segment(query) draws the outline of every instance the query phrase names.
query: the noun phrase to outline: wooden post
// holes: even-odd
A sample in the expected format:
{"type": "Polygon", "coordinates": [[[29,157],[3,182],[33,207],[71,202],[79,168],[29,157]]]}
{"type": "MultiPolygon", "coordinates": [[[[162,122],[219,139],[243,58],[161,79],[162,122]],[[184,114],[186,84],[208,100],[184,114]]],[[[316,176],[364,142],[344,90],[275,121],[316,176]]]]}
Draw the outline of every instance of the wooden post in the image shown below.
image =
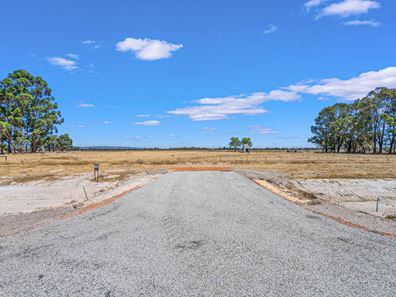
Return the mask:
{"type": "Polygon", "coordinates": [[[94,178],[96,182],[98,182],[99,174],[99,169],[100,165],[96,163],[95,165],[94,163],[94,178]]]}
{"type": "Polygon", "coordinates": [[[86,200],[88,200],[88,196],[85,188],[83,185],[83,188],[85,195],[86,200]]]}

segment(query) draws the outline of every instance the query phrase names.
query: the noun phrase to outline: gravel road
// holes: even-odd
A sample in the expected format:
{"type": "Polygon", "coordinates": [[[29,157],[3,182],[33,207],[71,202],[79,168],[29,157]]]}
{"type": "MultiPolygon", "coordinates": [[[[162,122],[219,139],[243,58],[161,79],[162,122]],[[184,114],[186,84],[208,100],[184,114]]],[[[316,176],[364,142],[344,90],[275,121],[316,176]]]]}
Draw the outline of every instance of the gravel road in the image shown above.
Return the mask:
{"type": "Polygon", "coordinates": [[[103,208],[66,220],[54,222],[41,228],[0,239],[0,296],[242,296],[396,296],[396,241],[371,233],[361,231],[313,214],[302,208],[275,196],[244,177],[232,172],[177,172],[166,174],[150,184],[103,208]]]}

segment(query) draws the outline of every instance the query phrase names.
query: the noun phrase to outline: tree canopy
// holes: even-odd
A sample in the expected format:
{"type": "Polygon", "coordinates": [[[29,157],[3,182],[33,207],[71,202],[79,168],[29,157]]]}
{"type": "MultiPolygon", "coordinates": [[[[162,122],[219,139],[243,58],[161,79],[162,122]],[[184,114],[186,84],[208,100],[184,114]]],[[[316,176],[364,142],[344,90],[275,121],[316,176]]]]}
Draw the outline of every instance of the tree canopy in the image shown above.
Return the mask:
{"type": "Polygon", "coordinates": [[[245,149],[245,146],[251,147],[252,145],[252,143],[251,138],[247,137],[244,137],[241,142],[242,142],[243,149],[245,149]]]}
{"type": "Polygon", "coordinates": [[[234,149],[236,151],[241,148],[244,150],[246,146],[251,147],[252,145],[252,143],[251,138],[245,137],[241,140],[237,137],[231,137],[229,145],[229,147],[234,149]]]}
{"type": "Polygon", "coordinates": [[[240,148],[242,143],[238,137],[231,137],[230,141],[229,146],[232,148],[236,151],[240,148]]]}
{"type": "Polygon", "coordinates": [[[57,133],[57,126],[63,123],[63,119],[51,90],[45,80],[39,76],[36,77],[24,70],[16,70],[4,79],[0,81],[0,141],[2,151],[5,146],[8,152],[21,152],[26,151],[35,152],[40,148],[44,147],[51,137],[57,133]]]}
{"type": "Polygon", "coordinates": [[[384,153],[382,152],[396,153],[396,89],[378,88],[369,93],[367,96],[350,104],[342,103],[338,103],[321,110],[315,120],[315,124],[311,128],[313,135],[308,141],[315,144],[326,152],[336,152],[345,151],[351,153],[361,152],[384,153]]]}

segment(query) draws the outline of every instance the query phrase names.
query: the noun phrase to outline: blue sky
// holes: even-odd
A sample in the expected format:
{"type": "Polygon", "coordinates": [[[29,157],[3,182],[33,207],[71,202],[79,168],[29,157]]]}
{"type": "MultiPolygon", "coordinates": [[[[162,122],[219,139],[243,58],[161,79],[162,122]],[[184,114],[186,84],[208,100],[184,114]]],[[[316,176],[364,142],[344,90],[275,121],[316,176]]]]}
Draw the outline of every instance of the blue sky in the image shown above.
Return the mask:
{"type": "Polygon", "coordinates": [[[112,145],[145,147],[207,146],[211,147],[227,145],[231,136],[252,137],[254,147],[291,146],[308,146],[306,140],[310,135],[310,128],[318,111],[325,106],[341,101],[349,102],[362,96],[376,86],[396,87],[396,2],[392,0],[364,0],[216,1],[117,1],[28,1],[2,2],[0,61],[0,76],[4,77],[15,69],[24,69],[47,80],[66,120],[59,131],[70,133],[76,145],[112,145]]]}

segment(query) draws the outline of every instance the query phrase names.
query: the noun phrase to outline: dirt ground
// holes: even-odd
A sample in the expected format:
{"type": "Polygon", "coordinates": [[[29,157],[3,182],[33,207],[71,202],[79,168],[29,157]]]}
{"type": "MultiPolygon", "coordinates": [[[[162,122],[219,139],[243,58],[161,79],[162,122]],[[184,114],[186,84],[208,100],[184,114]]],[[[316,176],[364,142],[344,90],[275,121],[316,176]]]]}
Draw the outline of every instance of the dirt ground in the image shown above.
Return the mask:
{"type": "Polygon", "coordinates": [[[303,191],[311,193],[318,198],[349,209],[356,211],[386,218],[396,218],[396,179],[309,179],[303,180],[292,180],[291,183],[297,188],[303,191]],[[379,198],[378,212],[376,206],[377,198],[379,198]]]}
{"type": "Polygon", "coordinates": [[[64,177],[57,180],[45,181],[32,181],[21,183],[13,183],[6,185],[0,185],[0,237],[6,236],[39,227],[54,220],[62,219],[81,214],[81,213],[101,207],[121,198],[127,193],[141,187],[154,180],[163,172],[143,172],[139,174],[114,178],[114,174],[112,175],[103,174],[98,182],[93,181],[89,174],[75,174],[64,177]]]}
{"type": "Polygon", "coordinates": [[[155,174],[150,174],[142,173],[137,175],[125,176],[119,180],[115,180],[110,175],[102,176],[102,181],[98,182],[90,180],[90,175],[86,174],[77,174],[61,178],[61,179],[50,181],[33,181],[22,183],[14,183],[7,185],[0,186],[0,215],[5,215],[23,213],[28,213],[50,208],[56,208],[68,206],[79,208],[84,205],[110,198],[131,189],[139,187],[151,181],[158,176],[155,174]]]}
{"type": "Polygon", "coordinates": [[[14,182],[23,182],[35,180],[55,180],[67,175],[84,173],[93,174],[93,163],[99,163],[102,170],[110,173],[114,171],[118,174],[134,174],[142,171],[163,169],[167,170],[177,168],[222,167],[233,169],[248,169],[262,171],[274,171],[287,174],[289,178],[296,179],[361,178],[396,178],[396,155],[369,155],[326,154],[310,151],[302,151],[295,153],[289,153],[285,151],[257,151],[243,154],[238,152],[224,151],[112,151],[108,152],[96,151],[24,154],[8,155],[8,161],[0,160],[0,184],[8,184],[14,182]]]}
{"type": "Polygon", "coordinates": [[[326,202],[358,212],[389,219],[396,220],[396,178],[381,179],[365,178],[366,179],[357,178],[343,179],[339,178],[315,179],[310,178],[304,179],[294,179],[286,174],[274,171],[237,170],[242,174],[276,194],[295,203],[305,205],[314,205],[326,202]],[[376,204],[377,198],[380,198],[378,212],[376,208],[376,204]]]}
{"type": "Polygon", "coordinates": [[[396,212],[396,179],[304,179],[290,179],[284,174],[278,172],[246,170],[238,170],[239,173],[252,180],[261,186],[279,196],[293,203],[298,204],[310,211],[346,225],[363,230],[380,234],[389,238],[396,239],[396,218],[394,215],[396,212]],[[378,212],[376,212],[376,195],[382,195],[378,212]]]}

